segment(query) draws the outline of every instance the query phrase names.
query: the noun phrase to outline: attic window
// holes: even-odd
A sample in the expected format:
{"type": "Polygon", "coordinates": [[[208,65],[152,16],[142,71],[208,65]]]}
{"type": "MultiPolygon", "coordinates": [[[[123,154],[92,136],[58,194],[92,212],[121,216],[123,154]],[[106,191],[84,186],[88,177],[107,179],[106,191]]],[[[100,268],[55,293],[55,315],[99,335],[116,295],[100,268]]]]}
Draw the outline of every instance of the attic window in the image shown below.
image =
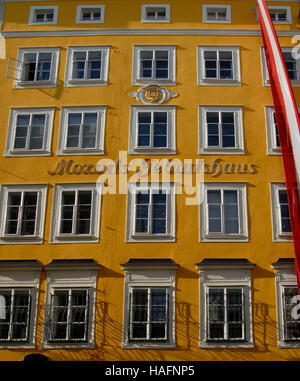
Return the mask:
{"type": "Polygon", "coordinates": [[[58,7],[56,6],[51,7],[47,6],[42,6],[38,7],[34,6],[30,8],[30,12],[29,23],[31,25],[38,25],[43,24],[43,25],[47,24],[47,25],[51,24],[55,24],[57,23],[57,19],[58,7]]]}
{"type": "Polygon", "coordinates": [[[155,4],[153,5],[147,4],[143,5],[142,6],[142,22],[169,22],[170,20],[170,5],[165,5],[155,4]]]}

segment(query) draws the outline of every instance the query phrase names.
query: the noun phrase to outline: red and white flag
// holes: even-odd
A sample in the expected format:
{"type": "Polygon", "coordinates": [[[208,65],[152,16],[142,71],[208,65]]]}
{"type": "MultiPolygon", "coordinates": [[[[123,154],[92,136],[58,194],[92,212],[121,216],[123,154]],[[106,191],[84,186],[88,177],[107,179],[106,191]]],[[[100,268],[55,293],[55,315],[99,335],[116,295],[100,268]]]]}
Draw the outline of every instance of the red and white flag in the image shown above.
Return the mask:
{"type": "Polygon", "coordinates": [[[267,65],[268,69],[279,136],[282,154],[286,183],[294,247],[298,289],[300,294],[300,124],[298,112],[293,92],[279,43],[265,0],[258,0],[257,7],[262,36],[267,65]]]}

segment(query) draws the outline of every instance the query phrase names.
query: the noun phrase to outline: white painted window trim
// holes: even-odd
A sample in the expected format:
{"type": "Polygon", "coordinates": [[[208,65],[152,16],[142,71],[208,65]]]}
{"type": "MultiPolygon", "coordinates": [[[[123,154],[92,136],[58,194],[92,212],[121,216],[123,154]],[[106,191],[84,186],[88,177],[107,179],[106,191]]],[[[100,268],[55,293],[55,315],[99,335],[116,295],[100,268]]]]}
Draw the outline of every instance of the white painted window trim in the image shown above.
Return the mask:
{"type": "Polygon", "coordinates": [[[240,106],[199,106],[199,111],[198,115],[199,119],[199,143],[198,154],[244,154],[243,114],[242,107],[240,106]],[[235,136],[235,141],[236,147],[209,147],[207,144],[207,133],[206,112],[234,112],[235,136]]]}
{"type": "Polygon", "coordinates": [[[221,182],[219,183],[206,182],[204,185],[204,198],[203,202],[199,206],[199,236],[200,242],[249,242],[248,231],[248,224],[247,201],[247,187],[246,183],[221,182]],[[221,233],[208,233],[208,228],[207,196],[207,190],[237,190],[239,213],[239,225],[240,233],[229,234],[221,233]]]}
{"type": "Polygon", "coordinates": [[[175,295],[176,269],[171,269],[161,268],[158,264],[156,268],[147,265],[144,269],[138,267],[135,269],[129,269],[125,270],[124,300],[123,333],[122,348],[175,348],[175,295]],[[129,297],[130,291],[134,288],[141,288],[143,287],[166,288],[169,296],[168,325],[168,331],[169,342],[146,342],[148,341],[139,342],[128,341],[128,328],[129,318],[128,314],[129,310],[129,297]]]}
{"type": "Polygon", "coordinates": [[[91,46],[81,47],[83,46],[77,47],[73,46],[68,48],[66,68],[66,72],[64,86],[67,87],[92,86],[107,86],[108,82],[109,55],[110,50],[110,46],[91,46]],[[102,51],[101,66],[101,77],[98,79],[72,79],[73,63],[73,56],[74,52],[78,52],[79,51],[87,52],[92,51],[102,51]]]}
{"type": "Polygon", "coordinates": [[[29,25],[53,25],[57,24],[58,8],[58,6],[31,6],[30,8],[29,25]],[[35,20],[35,15],[36,11],[40,11],[49,10],[53,10],[53,21],[39,22],[35,20]]]}
{"type": "Polygon", "coordinates": [[[8,130],[7,141],[4,156],[9,157],[35,156],[50,156],[51,152],[51,147],[52,133],[54,113],[54,108],[12,108],[10,112],[10,117],[8,130]],[[44,143],[43,148],[38,150],[14,149],[14,144],[16,128],[16,123],[18,115],[22,115],[23,114],[46,114],[46,129],[44,133],[44,143]]]}
{"type": "Polygon", "coordinates": [[[267,145],[267,154],[270,155],[281,155],[281,148],[276,146],[276,133],[273,115],[275,111],[273,106],[266,106],[265,109],[266,125],[267,145]]]}
{"type": "Polygon", "coordinates": [[[72,268],[72,265],[69,265],[64,268],[47,270],[47,284],[45,300],[45,306],[44,325],[42,347],[46,349],[57,348],[94,348],[95,315],[96,295],[97,269],[84,269],[72,268]],[[55,289],[71,289],[69,288],[78,289],[88,289],[89,300],[88,301],[88,313],[87,342],[80,343],[78,342],[51,342],[47,341],[46,323],[49,312],[48,310],[51,302],[51,295],[55,289]]]}
{"type": "Polygon", "coordinates": [[[274,22],[272,19],[272,23],[275,25],[276,24],[292,24],[291,6],[285,6],[278,5],[274,6],[268,6],[268,11],[275,10],[282,11],[280,10],[286,11],[286,16],[287,20],[283,21],[278,21],[274,20],[274,22]]]}
{"type": "Polygon", "coordinates": [[[21,266],[17,267],[14,266],[10,267],[9,265],[6,267],[1,269],[0,289],[8,289],[12,288],[31,289],[31,304],[29,322],[29,330],[28,337],[29,339],[27,343],[17,343],[19,342],[3,343],[5,342],[0,343],[0,349],[16,349],[16,348],[20,349],[35,348],[36,326],[37,315],[38,301],[39,291],[40,275],[41,267],[37,267],[33,266],[29,269],[21,266]]]}
{"type": "Polygon", "coordinates": [[[231,6],[229,5],[222,5],[224,4],[216,5],[212,5],[204,4],[203,6],[202,4],[202,9],[203,23],[231,23],[231,6]],[[226,17],[227,18],[218,20],[219,19],[213,20],[208,19],[207,12],[211,9],[224,9],[226,13],[226,17]]]}
{"type": "Polygon", "coordinates": [[[176,154],[176,106],[131,106],[130,119],[129,142],[129,154],[160,154],[162,153],[167,154],[176,154]],[[137,121],[139,111],[140,112],[167,112],[167,148],[145,147],[137,147],[138,130],[137,121]]]}
{"type": "Polygon", "coordinates": [[[84,23],[82,24],[99,23],[104,23],[105,15],[105,5],[77,5],[76,22],[77,24],[84,23]],[[99,20],[82,20],[81,18],[82,10],[84,10],[85,9],[100,9],[101,15],[99,20]]]}
{"type": "Polygon", "coordinates": [[[254,348],[252,321],[252,307],[251,284],[251,269],[243,266],[238,267],[227,265],[215,266],[213,265],[209,268],[202,268],[201,263],[197,266],[200,273],[200,292],[199,297],[200,319],[200,335],[199,348],[254,348]],[[206,298],[208,287],[239,287],[244,289],[245,297],[245,317],[246,321],[245,334],[245,342],[226,342],[206,341],[206,327],[207,317],[206,298]]]}
{"type": "Polygon", "coordinates": [[[51,226],[50,239],[50,243],[80,243],[99,242],[100,232],[100,226],[102,187],[103,187],[102,183],[62,183],[60,184],[55,184],[54,189],[51,226]],[[63,191],[76,191],[79,190],[85,190],[92,191],[91,218],[91,233],[82,235],[71,234],[62,234],[59,232],[61,217],[60,218],[61,208],[61,197],[63,191]]]}
{"type": "Polygon", "coordinates": [[[133,47],[133,67],[132,84],[135,85],[150,84],[150,83],[154,84],[167,85],[171,86],[172,85],[176,85],[176,46],[166,45],[139,45],[133,47]],[[166,51],[166,49],[169,53],[168,67],[169,71],[169,78],[165,79],[165,78],[160,79],[154,78],[140,78],[140,52],[145,50],[152,51],[157,51],[161,50],[166,51]]]}
{"type": "Polygon", "coordinates": [[[106,106],[81,106],[79,107],[62,107],[61,110],[60,128],[57,155],[89,155],[104,155],[105,124],[106,126],[106,106]],[[98,114],[98,125],[96,137],[96,148],[67,148],[66,146],[68,127],[67,123],[69,114],[74,112],[81,113],[89,112],[98,114]]]}
{"type": "Polygon", "coordinates": [[[175,242],[176,221],[175,208],[176,199],[175,198],[175,193],[176,183],[151,183],[147,184],[139,183],[128,183],[127,208],[126,229],[126,233],[125,242],[175,242]],[[135,196],[138,190],[144,190],[150,190],[148,189],[157,190],[161,189],[167,191],[166,195],[167,209],[167,219],[166,228],[167,232],[164,234],[155,234],[139,233],[135,233],[134,229],[135,223],[135,196]]]}
{"type": "Polygon", "coordinates": [[[292,233],[285,233],[280,231],[281,219],[280,212],[280,208],[278,191],[281,190],[286,190],[286,186],[285,183],[271,183],[270,185],[271,199],[271,204],[272,224],[273,242],[292,242],[293,238],[292,237],[292,233]]]}
{"type": "MultiPolygon", "coordinates": [[[[263,86],[270,86],[270,82],[268,70],[266,60],[264,48],[265,47],[261,47],[261,61],[263,86]]],[[[296,60],[296,67],[298,75],[299,80],[290,80],[292,86],[295,87],[300,87],[300,59],[296,60]]],[[[281,47],[282,52],[291,52],[293,48],[291,47],[281,47]]]]}
{"type": "Polygon", "coordinates": [[[47,188],[47,184],[37,184],[29,185],[20,184],[18,185],[1,185],[0,206],[0,214],[1,218],[0,223],[0,244],[43,244],[44,227],[45,213],[46,206],[47,188]],[[36,235],[21,236],[11,235],[5,234],[6,219],[8,198],[8,193],[12,191],[15,192],[31,191],[38,192],[37,204],[36,221],[36,235]]]}
{"type": "Polygon", "coordinates": [[[18,57],[16,61],[16,65],[15,72],[18,73],[14,81],[14,89],[35,88],[45,88],[56,87],[57,77],[58,71],[59,55],[60,49],[56,47],[39,47],[37,48],[20,48],[18,51],[18,57]],[[24,53],[52,53],[52,57],[50,73],[50,79],[42,81],[26,81],[22,80],[23,71],[24,53]]]}
{"type": "Polygon", "coordinates": [[[213,86],[241,86],[240,58],[240,48],[237,46],[211,46],[213,45],[207,46],[203,45],[197,47],[197,81],[198,85],[213,86]],[[208,78],[205,78],[204,51],[231,51],[233,59],[233,79],[208,78]]]}
{"type": "Polygon", "coordinates": [[[285,341],[284,338],[285,331],[284,326],[284,314],[283,297],[283,292],[285,287],[293,287],[297,288],[297,280],[295,268],[295,264],[291,263],[285,264],[275,263],[271,265],[275,271],[275,277],[276,299],[277,312],[277,316],[278,342],[278,348],[300,348],[300,341],[296,342],[289,341],[285,341]]]}
{"type": "Polygon", "coordinates": [[[142,4],[141,11],[142,13],[141,18],[141,22],[146,23],[169,23],[170,21],[170,4],[142,4]],[[166,14],[166,15],[165,19],[149,19],[148,20],[146,10],[147,12],[147,8],[165,8],[166,14]]]}
{"type": "MultiPolygon", "coordinates": [[[[281,155],[281,148],[276,146],[276,132],[274,123],[273,118],[273,113],[275,113],[275,111],[274,106],[265,106],[266,127],[267,143],[267,154],[270,155],[281,155]]],[[[300,116],[300,106],[298,106],[298,112],[300,116]]]]}

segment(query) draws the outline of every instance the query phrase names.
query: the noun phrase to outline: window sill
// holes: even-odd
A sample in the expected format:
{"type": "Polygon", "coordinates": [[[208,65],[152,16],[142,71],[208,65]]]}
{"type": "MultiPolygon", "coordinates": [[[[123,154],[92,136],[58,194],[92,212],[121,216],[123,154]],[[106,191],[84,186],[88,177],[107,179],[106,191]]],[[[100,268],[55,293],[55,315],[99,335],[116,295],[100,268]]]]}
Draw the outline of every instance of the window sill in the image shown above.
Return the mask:
{"type": "Polygon", "coordinates": [[[175,343],[147,343],[145,342],[141,343],[125,342],[127,343],[122,343],[122,348],[125,349],[140,349],[159,348],[176,348],[176,347],[175,343]]]}
{"type": "Polygon", "coordinates": [[[25,81],[27,82],[21,81],[16,81],[15,85],[14,86],[15,89],[34,88],[43,88],[52,87],[56,87],[56,82],[52,81],[25,81]]]}
{"type": "Polygon", "coordinates": [[[245,152],[243,148],[215,148],[217,147],[210,148],[206,147],[204,148],[200,148],[199,150],[199,154],[245,154],[245,152]]]}
{"type": "Polygon", "coordinates": [[[292,242],[293,240],[292,233],[285,233],[287,234],[280,233],[282,234],[277,234],[274,238],[274,242],[292,242]]]}
{"type": "Polygon", "coordinates": [[[198,84],[199,86],[203,85],[210,86],[241,86],[241,83],[239,79],[228,79],[210,78],[201,78],[198,84]]]}
{"type": "Polygon", "coordinates": [[[138,78],[133,80],[133,85],[155,84],[164,85],[174,86],[176,85],[176,81],[172,79],[164,78],[160,79],[146,78],[138,78]]]}
{"type": "Polygon", "coordinates": [[[99,242],[99,238],[95,236],[89,235],[76,235],[78,236],[72,235],[61,235],[59,236],[55,236],[52,240],[51,238],[50,243],[95,243],[99,242]]]}
{"type": "Polygon", "coordinates": [[[46,342],[48,343],[43,343],[42,346],[45,349],[78,349],[83,348],[88,349],[92,349],[95,347],[93,342],[85,343],[79,343],[73,342],[75,343],[68,342],[60,343],[56,342],[54,343],[46,342]]]}
{"type": "Polygon", "coordinates": [[[42,244],[43,242],[43,237],[37,236],[4,236],[0,237],[0,245],[3,244],[42,244]]]}
{"type": "Polygon", "coordinates": [[[223,343],[225,342],[213,342],[201,341],[199,345],[200,348],[243,348],[253,348],[254,346],[255,345],[251,342],[229,342],[223,343]]]}
{"type": "Polygon", "coordinates": [[[51,155],[50,151],[46,150],[21,150],[17,151],[13,150],[9,150],[11,151],[5,152],[4,156],[7,157],[20,157],[25,156],[23,157],[30,156],[49,156],[51,155]]]}
{"type": "Polygon", "coordinates": [[[152,148],[138,148],[130,149],[128,153],[131,154],[144,154],[148,155],[152,154],[157,155],[164,153],[162,154],[176,154],[176,149],[170,148],[156,148],[150,147],[152,148]]]}
{"type": "Polygon", "coordinates": [[[71,87],[90,86],[107,86],[107,80],[99,79],[69,79],[65,82],[64,87],[71,87]]]}
{"type": "Polygon", "coordinates": [[[127,241],[128,242],[175,242],[175,238],[173,235],[167,234],[169,235],[155,234],[134,234],[130,235],[127,241]]]}
{"type": "Polygon", "coordinates": [[[249,240],[248,236],[240,234],[239,235],[235,234],[230,235],[220,234],[206,234],[207,235],[203,235],[202,239],[200,239],[200,242],[249,242],[249,240]]]}
{"type": "Polygon", "coordinates": [[[58,157],[59,156],[79,155],[103,155],[104,153],[104,149],[73,149],[75,150],[69,149],[64,149],[57,152],[58,157]]]}

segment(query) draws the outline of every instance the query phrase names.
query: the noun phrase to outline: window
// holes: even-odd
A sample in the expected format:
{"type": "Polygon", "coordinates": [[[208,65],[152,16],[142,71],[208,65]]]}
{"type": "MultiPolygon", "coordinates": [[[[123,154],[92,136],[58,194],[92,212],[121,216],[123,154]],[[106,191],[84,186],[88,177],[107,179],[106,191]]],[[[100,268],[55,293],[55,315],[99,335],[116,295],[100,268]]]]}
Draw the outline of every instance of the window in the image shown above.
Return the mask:
{"type": "Polygon", "coordinates": [[[144,83],[158,83],[162,84],[175,85],[175,54],[176,48],[173,46],[135,46],[134,49],[133,76],[133,85],[144,83]]]}
{"type": "MultiPolygon", "coordinates": [[[[280,141],[277,124],[275,112],[274,107],[267,106],[266,109],[266,121],[267,143],[267,151],[269,155],[279,155],[281,154],[280,141]]],[[[300,117],[300,107],[298,107],[298,112],[300,117]]]]}
{"type": "Polygon", "coordinates": [[[36,317],[38,297],[39,282],[41,267],[36,261],[2,260],[0,262],[1,279],[0,284],[0,349],[13,347],[24,348],[30,348],[34,347],[36,323],[36,317]]]}
{"type": "Polygon", "coordinates": [[[199,153],[244,153],[242,111],[241,107],[209,107],[199,106],[199,153]]]}
{"type": "Polygon", "coordinates": [[[43,25],[56,24],[57,22],[58,6],[32,6],[30,9],[29,25],[38,25],[42,24],[43,25]]]}
{"type": "Polygon", "coordinates": [[[248,241],[247,213],[246,198],[246,184],[222,183],[206,183],[204,186],[204,202],[200,206],[200,241],[248,241]]]}
{"type": "Polygon", "coordinates": [[[55,87],[56,85],[58,64],[59,48],[45,48],[33,49],[25,48],[23,49],[19,49],[18,59],[16,64],[15,73],[15,88],[32,87],[55,87]]]}
{"type": "Polygon", "coordinates": [[[54,110],[49,108],[45,109],[42,108],[38,109],[12,109],[11,111],[5,156],[35,156],[50,155],[52,130],[54,110]]]}
{"type": "Polygon", "coordinates": [[[245,313],[244,308],[245,304],[244,299],[244,289],[237,287],[209,287],[206,297],[207,313],[207,341],[243,341],[245,337],[245,313]]]}
{"type": "Polygon", "coordinates": [[[203,5],[202,12],[203,10],[203,22],[208,23],[231,23],[231,6],[229,5],[224,5],[226,6],[220,5],[203,5]]]}
{"type": "Polygon", "coordinates": [[[162,106],[156,107],[147,107],[140,106],[131,108],[130,136],[129,153],[147,153],[149,152],[154,153],[176,153],[175,130],[175,107],[166,107],[162,106]]]}
{"type": "Polygon", "coordinates": [[[125,297],[124,306],[125,310],[124,317],[123,346],[129,348],[139,347],[143,348],[158,347],[174,347],[175,343],[174,326],[175,298],[175,274],[177,266],[170,260],[165,259],[155,260],[138,260],[131,260],[122,266],[125,271],[125,297]]]}
{"type": "Polygon", "coordinates": [[[292,234],[290,216],[288,203],[287,192],[285,184],[273,183],[271,185],[271,192],[272,212],[273,234],[273,241],[288,241],[292,240],[292,234]]]}
{"type": "Polygon", "coordinates": [[[200,46],[198,49],[198,85],[231,85],[240,85],[241,81],[240,76],[239,53],[239,47],[224,47],[204,46],[200,46]]]}
{"type": "Polygon", "coordinates": [[[87,338],[88,296],[88,289],[74,289],[70,288],[68,289],[54,289],[51,298],[49,313],[48,341],[75,342],[86,342],[87,338]]]}
{"type": "Polygon", "coordinates": [[[67,68],[66,72],[65,85],[68,86],[94,86],[107,85],[108,75],[109,47],[101,46],[103,47],[96,46],[94,47],[72,47],[68,49],[67,68]]]}
{"type": "Polygon", "coordinates": [[[14,288],[10,289],[0,289],[0,300],[4,300],[4,307],[0,310],[2,311],[0,321],[0,344],[4,342],[27,342],[29,333],[30,295],[31,297],[30,290],[26,289],[17,289],[14,288]]]}
{"type": "Polygon", "coordinates": [[[148,4],[144,4],[143,6],[142,4],[142,22],[170,22],[170,5],[166,5],[156,4],[152,5],[148,4]]]}
{"type": "MultiPolygon", "coordinates": [[[[276,263],[273,263],[272,266],[275,272],[277,312],[278,330],[278,348],[295,348],[300,346],[300,322],[293,314],[293,308],[299,305],[299,300],[295,264],[295,258],[279,258],[276,263]]],[[[298,315],[299,310],[297,307],[296,311],[298,315]]]]}
{"type": "Polygon", "coordinates": [[[77,10],[76,23],[104,23],[105,5],[91,5],[83,6],[79,5],[78,7],[77,5],[77,10]]]}
{"type": "Polygon", "coordinates": [[[279,8],[275,6],[268,6],[268,8],[273,24],[291,24],[292,22],[291,13],[291,9],[289,6],[285,7],[281,7],[279,8]]]}
{"type": "Polygon", "coordinates": [[[47,283],[43,345],[44,348],[62,347],[77,347],[92,348],[94,340],[95,304],[95,295],[98,265],[92,260],[54,260],[44,268],[47,272],[47,283]]]}
{"type": "Polygon", "coordinates": [[[204,259],[197,267],[200,273],[200,347],[204,348],[215,347],[253,347],[251,305],[251,269],[255,266],[244,259],[204,259]]]}
{"type": "Polygon", "coordinates": [[[132,182],[128,187],[127,218],[127,223],[126,240],[130,242],[165,241],[175,241],[175,188],[173,182],[172,184],[162,183],[163,184],[153,183],[138,186],[132,182]]]}
{"type": "Polygon", "coordinates": [[[1,203],[2,207],[1,214],[1,234],[0,243],[23,243],[43,243],[43,230],[45,209],[47,185],[3,185],[1,189],[1,203]]]}
{"type": "Polygon", "coordinates": [[[88,155],[98,155],[104,153],[104,134],[105,130],[106,108],[105,106],[101,106],[97,107],[78,107],[62,108],[61,119],[61,125],[59,139],[58,150],[57,155],[77,155],[81,154],[88,155]]]}
{"type": "MultiPolygon", "coordinates": [[[[296,87],[300,86],[300,60],[297,60],[293,57],[292,52],[292,48],[286,47],[281,47],[283,57],[286,67],[288,75],[292,85],[296,87]]],[[[264,86],[269,86],[270,84],[269,76],[265,55],[264,49],[262,46],[261,50],[262,58],[262,64],[263,80],[264,86]]]]}
{"type": "Polygon", "coordinates": [[[102,189],[101,184],[86,184],[60,184],[55,186],[55,191],[53,204],[53,208],[51,232],[51,242],[54,243],[63,242],[67,243],[78,242],[98,242],[99,238],[100,214],[101,193],[102,189]]]}

